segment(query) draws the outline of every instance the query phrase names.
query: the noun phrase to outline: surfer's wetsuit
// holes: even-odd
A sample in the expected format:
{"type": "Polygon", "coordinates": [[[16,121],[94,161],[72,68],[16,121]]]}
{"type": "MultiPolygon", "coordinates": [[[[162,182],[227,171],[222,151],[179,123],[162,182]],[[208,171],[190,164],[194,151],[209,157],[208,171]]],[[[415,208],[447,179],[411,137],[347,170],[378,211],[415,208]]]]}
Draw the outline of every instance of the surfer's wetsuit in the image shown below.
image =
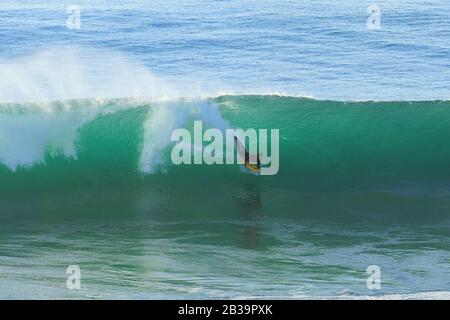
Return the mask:
{"type": "Polygon", "coordinates": [[[244,153],[245,165],[248,169],[252,171],[252,172],[259,173],[259,172],[261,168],[260,157],[258,153],[256,156],[256,164],[250,163],[250,155],[249,153],[239,140],[238,140],[236,136],[235,135],[235,140],[238,145],[238,150],[240,153],[244,153]]]}

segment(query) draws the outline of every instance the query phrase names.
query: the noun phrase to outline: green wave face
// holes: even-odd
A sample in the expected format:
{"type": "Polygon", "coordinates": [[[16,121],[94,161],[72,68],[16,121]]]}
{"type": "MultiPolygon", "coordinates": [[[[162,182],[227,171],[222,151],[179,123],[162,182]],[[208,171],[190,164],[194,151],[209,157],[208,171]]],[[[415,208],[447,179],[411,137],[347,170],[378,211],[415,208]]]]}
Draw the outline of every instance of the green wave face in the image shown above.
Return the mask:
{"type": "MultiPolygon", "coordinates": [[[[229,214],[239,208],[254,208],[266,214],[288,214],[311,213],[347,209],[390,212],[385,207],[391,207],[395,211],[422,210],[438,199],[436,210],[444,212],[447,208],[450,182],[450,103],[441,101],[427,102],[352,102],[320,101],[301,98],[270,96],[224,96],[202,101],[179,101],[171,105],[170,113],[162,105],[155,109],[155,103],[121,100],[113,100],[99,103],[87,100],[53,104],[46,109],[39,105],[1,105],[0,110],[0,195],[4,207],[20,209],[17,203],[25,196],[49,200],[56,208],[58,203],[67,211],[75,210],[81,202],[92,212],[107,205],[110,211],[121,211],[124,207],[135,208],[136,215],[143,212],[205,214],[229,214]],[[172,165],[170,161],[171,144],[165,145],[160,143],[159,129],[180,126],[192,129],[192,121],[203,114],[195,108],[197,104],[212,105],[220,111],[220,120],[229,123],[233,128],[280,129],[280,171],[275,176],[252,176],[237,165],[172,165]],[[145,170],[146,161],[157,161],[156,170],[145,170]]],[[[43,207],[47,212],[52,205],[46,203],[43,207]]]]}
{"type": "Polygon", "coordinates": [[[280,144],[281,156],[280,175],[273,180],[286,180],[295,185],[302,181],[309,185],[322,182],[327,184],[331,182],[363,184],[371,182],[383,183],[405,181],[437,181],[448,182],[450,177],[450,102],[349,102],[321,101],[293,98],[271,97],[225,97],[217,99],[222,106],[231,105],[236,108],[224,108],[223,113],[235,126],[280,128],[281,140],[280,144]]]}

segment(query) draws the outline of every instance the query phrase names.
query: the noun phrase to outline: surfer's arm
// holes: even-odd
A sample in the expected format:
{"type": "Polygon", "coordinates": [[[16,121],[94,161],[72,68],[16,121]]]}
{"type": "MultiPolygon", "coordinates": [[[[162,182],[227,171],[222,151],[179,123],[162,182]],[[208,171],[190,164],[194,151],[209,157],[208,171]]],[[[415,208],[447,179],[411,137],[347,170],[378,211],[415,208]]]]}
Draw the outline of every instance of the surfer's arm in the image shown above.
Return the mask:
{"type": "Polygon", "coordinates": [[[246,164],[256,164],[259,168],[260,166],[260,154],[252,154],[252,155],[248,152],[240,141],[235,136],[235,140],[237,144],[238,150],[240,156],[245,159],[246,160],[244,160],[246,164]]]}
{"type": "Polygon", "coordinates": [[[248,154],[246,150],[242,144],[237,138],[238,137],[234,137],[237,144],[238,151],[240,156],[245,159],[246,162],[248,158],[248,154]]]}

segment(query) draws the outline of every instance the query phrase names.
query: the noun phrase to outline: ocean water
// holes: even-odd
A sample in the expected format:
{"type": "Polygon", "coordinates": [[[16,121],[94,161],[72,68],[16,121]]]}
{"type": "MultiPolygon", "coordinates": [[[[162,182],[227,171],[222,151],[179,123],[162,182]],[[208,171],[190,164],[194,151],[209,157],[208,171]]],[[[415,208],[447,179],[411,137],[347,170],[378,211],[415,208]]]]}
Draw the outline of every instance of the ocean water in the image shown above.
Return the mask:
{"type": "Polygon", "coordinates": [[[71,2],[3,0],[0,6],[0,299],[198,299],[229,298],[450,299],[450,5],[445,1],[378,1],[381,23],[379,30],[367,29],[369,1],[182,1],[79,1],[81,29],[68,29],[66,22],[71,13],[66,11],[71,2]],[[253,176],[237,165],[172,165],[170,134],[176,128],[192,129],[193,120],[205,120],[209,127],[280,129],[280,170],[276,176],[253,176]],[[81,269],[81,288],[68,290],[66,268],[75,265],[81,269]],[[370,265],[380,269],[380,288],[368,286],[370,265]]]}

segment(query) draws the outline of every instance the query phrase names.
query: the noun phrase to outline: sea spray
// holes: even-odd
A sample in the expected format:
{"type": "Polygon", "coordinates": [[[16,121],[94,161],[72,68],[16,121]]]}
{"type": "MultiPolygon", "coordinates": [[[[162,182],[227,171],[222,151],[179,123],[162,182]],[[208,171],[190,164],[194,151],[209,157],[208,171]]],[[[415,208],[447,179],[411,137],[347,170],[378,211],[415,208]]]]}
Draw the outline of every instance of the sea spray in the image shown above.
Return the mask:
{"type": "Polygon", "coordinates": [[[117,112],[121,110],[138,107],[140,105],[133,99],[122,99],[120,103],[113,99],[109,100],[74,100],[39,104],[5,105],[5,109],[0,106],[0,162],[14,171],[18,168],[28,168],[44,162],[46,154],[53,156],[62,155],[67,158],[77,158],[77,153],[75,144],[79,130],[85,125],[98,117],[98,116],[117,112]]]}
{"type": "Polygon", "coordinates": [[[73,46],[54,46],[30,55],[0,60],[0,102],[42,102],[92,98],[102,99],[121,98],[138,98],[145,97],[152,100],[164,100],[176,97],[176,93],[160,78],[151,73],[148,68],[138,61],[133,60],[121,53],[105,49],[97,49],[73,46]]]}
{"type": "MultiPolygon", "coordinates": [[[[184,128],[197,119],[205,122],[209,127],[218,129],[224,132],[230,126],[229,122],[222,117],[218,108],[217,104],[212,101],[193,99],[182,99],[171,102],[154,103],[145,124],[143,148],[140,163],[141,170],[146,173],[152,173],[163,168],[165,161],[162,155],[165,148],[172,144],[171,136],[174,131],[179,128],[184,128]]],[[[193,154],[202,154],[202,146],[195,148],[195,145],[188,145],[187,148],[193,148],[193,154]]]]}
{"type": "Polygon", "coordinates": [[[162,152],[168,144],[171,131],[177,127],[185,125],[189,115],[197,114],[200,118],[214,126],[223,129],[229,126],[223,118],[214,103],[201,100],[185,100],[162,79],[155,76],[143,65],[120,53],[109,50],[70,46],[59,46],[36,52],[32,55],[0,61],[0,104],[0,162],[15,171],[19,167],[28,168],[45,161],[46,154],[61,155],[67,158],[77,158],[75,143],[79,130],[100,115],[138,106],[142,103],[151,103],[148,117],[144,125],[141,159],[139,165],[142,172],[152,173],[163,165],[162,152]],[[111,102],[115,98],[121,98],[120,102],[111,102]]]}

